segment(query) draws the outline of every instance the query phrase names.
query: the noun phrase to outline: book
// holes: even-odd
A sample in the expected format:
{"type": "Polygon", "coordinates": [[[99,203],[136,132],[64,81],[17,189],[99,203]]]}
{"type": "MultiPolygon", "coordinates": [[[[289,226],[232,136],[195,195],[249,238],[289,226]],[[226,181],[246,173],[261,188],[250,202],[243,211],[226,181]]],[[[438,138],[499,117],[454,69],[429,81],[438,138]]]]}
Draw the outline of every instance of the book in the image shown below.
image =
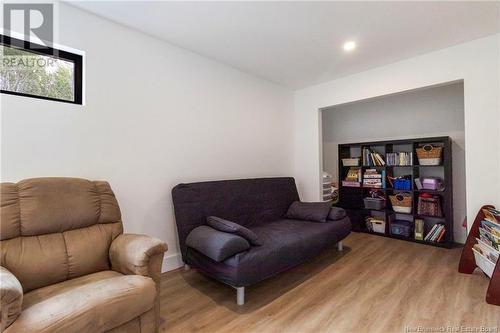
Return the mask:
{"type": "Polygon", "coordinates": [[[363,166],[384,166],[386,163],[383,156],[379,153],[375,151],[368,148],[363,148],[362,154],[363,166]]]}
{"type": "Polygon", "coordinates": [[[446,227],[442,226],[441,231],[435,240],[436,242],[440,242],[444,237],[445,233],[445,228],[446,227]]]}
{"type": "Polygon", "coordinates": [[[493,208],[485,208],[494,215],[499,222],[500,220],[500,211],[493,208]]]}
{"type": "Polygon", "coordinates": [[[362,177],[362,172],[361,168],[357,167],[351,167],[347,172],[345,179],[342,182],[342,186],[347,187],[361,187],[362,177]]]}
{"type": "Polygon", "coordinates": [[[445,232],[445,228],[444,225],[439,225],[438,229],[437,230],[433,236],[431,237],[431,241],[436,242],[443,237],[445,232]]]}
{"type": "Polygon", "coordinates": [[[424,238],[424,220],[420,219],[415,219],[415,239],[418,240],[423,240],[424,238]]]}
{"type": "Polygon", "coordinates": [[[382,184],[381,179],[364,179],[364,183],[367,184],[377,184],[381,185],[382,184]]]}
{"type": "Polygon", "coordinates": [[[373,156],[377,163],[376,164],[380,166],[384,166],[385,164],[385,162],[381,155],[378,153],[372,153],[373,156]]]}
{"type": "Polygon", "coordinates": [[[361,182],[361,172],[362,174],[361,168],[350,168],[345,179],[347,181],[356,181],[361,182]]]}
{"type": "Polygon", "coordinates": [[[416,187],[418,190],[422,190],[423,188],[422,184],[420,180],[420,178],[415,178],[414,182],[415,182],[416,187]]]}
{"type": "Polygon", "coordinates": [[[496,250],[500,250],[500,237],[497,236],[491,233],[482,227],[479,227],[480,237],[481,240],[490,246],[496,249],[496,250]]]}
{"type": "Polygon", "coordinates": [[[378,171],[375,169],[367,169],[363,175],[363,187],[372,188],[382,188],[384,182],[383,181],[383,173],[378,171]]]}
{"type": "Polygon", "coordinates": [[[484,242],[480,239],[476,238],[477,243],[473,246],[474,248],[488,259],[494,263],[496,263],[498,260],[500,256],[500,252],[484,242]]]}
{"type": "Polygon", "coordinates": [[[441,226],[437,225],[436,226],[436,227],[434,231],[430,236],[428,240],[431,241],[435,241],[435,240],[439,235],[441,231],[441,226]]]}
{"type": "Polygon", "coordinates": [[[342,186],[347,187],[361,187],[361,183],[360,182],[350,181],[342,181],[342,186]]]}
{"type": "Polygon", "coordinates": [[[500,237],[500,225],[499,225],[496,223],[494,223],[489,220],[482,220],[481,222],[481,226],[485,229],[492,234],[493,234],[498,237],[500,237]]]}
{"type": "Polygon", "coordinates": [[[413,165],[413,153],[411,152],[397,152],[395,153],[387,153],[386,156],[387,165],[392,166],[409,166],[413,165]]]}
{"type": "Polygon", "coordinates": [[[424,239],[426,241],[427,241],[431,238],[430,237],[435,231],[437,227],[437,225],[434,225],[431,229],[427,234],[424,239]]]}
{"type": "Polygon", "coordinates": [[[444,238],[445,230],[445,226],[442,224],[435,224],[431,230],[427,235],[424,240],[426,241],[437,242],[444,238]]]}
{"type": "Polygon", "coordinates": [[[498,225],[498,228],[500,228],[500,212],[497,211],[493,209],[486,209],[488,208],[482,210],[482,211],[485,216],[485,218],[484,219],[498,225]]]}
{"type": "Polygon", "coordinates": [[[377,179],[381,179],[382,177],[381,173],[376,172],[372,172],[366,171],[364,175],[364,178],[370,178],[377,179]]]}

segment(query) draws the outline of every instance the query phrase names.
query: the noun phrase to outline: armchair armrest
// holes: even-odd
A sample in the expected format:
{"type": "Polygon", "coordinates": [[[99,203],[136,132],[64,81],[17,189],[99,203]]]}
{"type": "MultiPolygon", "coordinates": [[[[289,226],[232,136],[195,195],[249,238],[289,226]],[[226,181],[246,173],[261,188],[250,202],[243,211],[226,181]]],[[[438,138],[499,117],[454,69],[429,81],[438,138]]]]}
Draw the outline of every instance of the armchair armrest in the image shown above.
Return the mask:
{"type": "Polygon", "coordinates": [[[21,313],[22,309],[23,293],[22,287],[19,281],[10,271],[5,268],[0,266],[0,306],[0,332],[1,332],[16,320],[21,313]]]}
{"type": "Polygon", "coordinates": [[[164,251],[165,253],[168,248],[166,243],[158,239],[144,235],[132,234],[121,234],[111,244],[109,254],[112,269],[126,275],[139,275],[152,277],[158,283],[160,277],[164,251]]]}

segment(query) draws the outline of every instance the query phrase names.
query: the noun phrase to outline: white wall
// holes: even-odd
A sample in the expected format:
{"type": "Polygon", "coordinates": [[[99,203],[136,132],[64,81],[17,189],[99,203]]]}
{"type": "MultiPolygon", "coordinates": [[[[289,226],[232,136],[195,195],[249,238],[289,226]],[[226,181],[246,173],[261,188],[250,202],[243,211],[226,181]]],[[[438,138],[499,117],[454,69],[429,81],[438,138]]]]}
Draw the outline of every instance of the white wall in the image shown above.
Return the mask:
{"type": "Polygon", "coordinates": [[[464,79],[465,155],[466,167],[467,213],[471,222],[481,205],[485,203],[500,205],[500,155],[499,114],[500,34],[491,36],[416,57],[301,90],[295,93],[294,127],[294,162],[296,179],[303,199],[318,200],[320,187],[319,181],[320,169],[320,142],[321,138],[319,109],[345,103],[464,79]]]}
{"type": "Polygon", "coordinates": [[[169,246],[165,267],[170,269],[179,264],[178,247],[170,192],[173,186],[180,182],[249,177],[290,175],[292,171],[292,125],[291,112],[293,100],[292,93],[281,87],[259,79],[100,18],[65,4],[60,4],[59,43],[86,51],[86,107],[1,94],[1,177],[2,181],[16,181],[24,178],[46,176],[67,176],[108,180],[115,192],[122,210],[125,231],[148,234],[166,240],[169,246]]]}
{"type": "Polygon", "coordinates": [[[462,222],[466,214],[465,152],[464,111],[464,97],[463,82],[453,84],[428,88],[345,104],[326,109],[322,111],[323,157],[323,169],[334,175],[334,179],[338,179],[338,144],[356,142],[400,139],[439,136],[450,136],[452,140],[453,166],[453,179],[454,231],[454,238],[456,242],[465,243],[466,233],[462,226],[462,222]]]}

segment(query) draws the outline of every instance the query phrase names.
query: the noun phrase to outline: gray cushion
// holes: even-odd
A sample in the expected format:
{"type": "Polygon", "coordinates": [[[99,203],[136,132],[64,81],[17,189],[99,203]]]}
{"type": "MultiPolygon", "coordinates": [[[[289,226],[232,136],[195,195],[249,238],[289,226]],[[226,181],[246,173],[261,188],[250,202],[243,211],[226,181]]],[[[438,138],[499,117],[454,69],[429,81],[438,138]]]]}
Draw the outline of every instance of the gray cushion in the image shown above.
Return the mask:
{"type": "Polygon", "coordinates": [[[246,239],[250,244],[258,246],[262,245],[257,236],[254,232],[247,228],[236,223],[218,217],[212,216],[207,217],[207,224],[213,228],[220,231],[235,234],[242,237],[246,239]]]}
{"type": "Polygon", "coordinates": [[[186,239],[186,245],[198,251],[204,255],[218,262],[220,262],[238,253],[248,250],[251,247],[247,240],[237,235],[216,230],[214,228],[207,226],[199,226],[192,230],[188,235],[186,239]]]}
{"type": "Polygon", "coordinates": [[[326,222],[331,206],[331,202],[304,202],[294,201],[290,206],[287,212],[286,217],[289,219],[293,219],[313,221],[320,222],[326,222]]]}
{"type": "Polygon", "coordinates": [[[346,212],[343,208],[339,207],[332,207],[328,215],[328,220],[332,220],[334,221],[342,219],[347,216],[346,212]]]}

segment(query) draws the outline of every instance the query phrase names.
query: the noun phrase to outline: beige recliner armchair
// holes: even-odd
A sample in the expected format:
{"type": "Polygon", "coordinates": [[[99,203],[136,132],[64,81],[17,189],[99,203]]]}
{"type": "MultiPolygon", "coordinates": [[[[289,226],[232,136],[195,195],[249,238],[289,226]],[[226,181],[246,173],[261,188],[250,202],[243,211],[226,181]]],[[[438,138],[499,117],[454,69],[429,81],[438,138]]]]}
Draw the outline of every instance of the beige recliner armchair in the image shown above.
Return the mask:
{"type": "Polygon", "coordinates": [[[123,234],[120,209],[108,182],[73,178],[34,178],[15,183],[1,183],[0,233],[1,265],[0,271],[1,331],[6,333],[29,332],[128,332],[157,332],[159,324],[159,297],[161,265],[167,245],[160,240],[143,235],[123,234]]]}

